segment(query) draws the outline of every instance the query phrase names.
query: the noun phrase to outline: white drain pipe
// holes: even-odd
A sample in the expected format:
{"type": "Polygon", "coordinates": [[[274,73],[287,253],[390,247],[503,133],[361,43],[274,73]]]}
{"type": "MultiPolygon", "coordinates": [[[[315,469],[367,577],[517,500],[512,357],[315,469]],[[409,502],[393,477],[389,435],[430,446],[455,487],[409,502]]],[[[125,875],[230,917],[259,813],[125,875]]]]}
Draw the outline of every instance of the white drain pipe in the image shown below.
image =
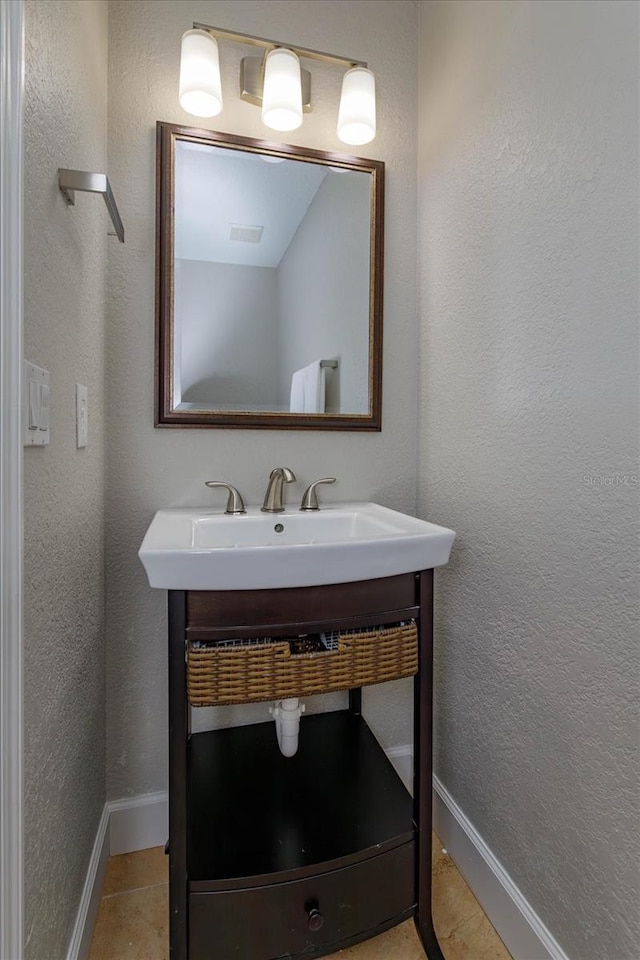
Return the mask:
{"type": "Polygon", "coordinates": [[[276,702],[275,707],[269,709],[275,720],[278,745],[284,757],[291,757],[296,754],[298,747],[300,716],[305,710],[305,705],[300,703],[298,698],[288,698],[276,702]]]}

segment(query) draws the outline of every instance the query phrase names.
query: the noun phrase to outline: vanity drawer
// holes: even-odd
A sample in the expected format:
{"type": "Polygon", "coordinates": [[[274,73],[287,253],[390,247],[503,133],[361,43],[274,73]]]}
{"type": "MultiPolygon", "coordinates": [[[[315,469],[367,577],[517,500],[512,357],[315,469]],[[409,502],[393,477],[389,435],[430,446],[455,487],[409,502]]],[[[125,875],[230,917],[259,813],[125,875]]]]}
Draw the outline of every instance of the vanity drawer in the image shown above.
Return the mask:
{"type": "Polygon", "coordinates": [[[264,636],[288,624],[294,634],[302,624],[341,622],[349,620],[363,618],[370,623],[382,623],[376,615],[391,612],[387,622],[405,618],[393,615],[393,612],[413,610],[417,603],[415,574],[403,574],[381,579],[289,589],[218,591],[186,591],[186,628],[190,640],[214,638],[223,631],[228,635],[264,636]]]}
{"type": "Polygon", "coordinates": [[[281,958],[320,956],[338,949],[344,942],[372,935],[381,927],[410,916],[415,906],[415,844],[411,841],[385,853],[348,867],[300,880],[228,892],[194,893],[189,896],[189,960],[274,960],[281,958]]]}

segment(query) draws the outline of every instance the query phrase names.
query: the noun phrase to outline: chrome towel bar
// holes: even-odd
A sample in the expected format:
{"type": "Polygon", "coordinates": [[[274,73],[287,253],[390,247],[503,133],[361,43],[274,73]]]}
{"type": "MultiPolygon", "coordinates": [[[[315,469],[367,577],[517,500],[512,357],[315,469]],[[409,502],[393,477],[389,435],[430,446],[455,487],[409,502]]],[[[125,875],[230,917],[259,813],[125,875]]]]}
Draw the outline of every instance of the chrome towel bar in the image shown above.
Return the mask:
{"type": "Polygon", "coordinates": [[[75,205],[75,191],[88,192],[102,194],[115,230],[115,234],[121,243],[124,243],[124,228],[110,184],[108,178],[105,174],[99,174],[88,172],[60,168],[58,172],[58,185],[66,200],[69,205],[75,205]]]}

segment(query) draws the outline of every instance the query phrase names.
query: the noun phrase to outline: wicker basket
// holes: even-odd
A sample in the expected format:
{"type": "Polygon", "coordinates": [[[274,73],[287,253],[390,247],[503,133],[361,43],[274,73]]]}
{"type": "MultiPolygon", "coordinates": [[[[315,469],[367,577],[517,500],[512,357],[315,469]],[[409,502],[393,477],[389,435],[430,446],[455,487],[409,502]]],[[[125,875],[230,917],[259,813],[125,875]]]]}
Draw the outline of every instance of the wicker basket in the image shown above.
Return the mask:
{"type": "Polygon", "coordinates": [[[188,700],[192,706],[209,706],[278,699],[324,693],[373,684],[416,674],[418,665],[417,626],[414,620],[401,624],[333,634],[334,649],[324,649],[320,652],[294,653],[296,649],[305,649],[306,641],[282,639],[204,646],[193,644],[189,645],[187,661],[187,682],[188,700]]]}

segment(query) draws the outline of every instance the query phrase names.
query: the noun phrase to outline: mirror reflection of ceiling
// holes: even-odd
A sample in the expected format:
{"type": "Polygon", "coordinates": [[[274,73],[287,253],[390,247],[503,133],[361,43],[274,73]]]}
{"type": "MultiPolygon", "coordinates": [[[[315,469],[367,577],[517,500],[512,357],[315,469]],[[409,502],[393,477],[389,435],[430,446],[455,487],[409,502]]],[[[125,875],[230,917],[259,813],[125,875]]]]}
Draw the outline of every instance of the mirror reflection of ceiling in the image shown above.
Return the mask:
{"type": "Polygon", "coordinates": [[[175,204],[181,215],[176,218],[175,241],[175,256],[179,259],[268,267],[278,267],[330,168],[325,165],[278,158],[179,140],[176,144],[175,173],[175,204]]]}

